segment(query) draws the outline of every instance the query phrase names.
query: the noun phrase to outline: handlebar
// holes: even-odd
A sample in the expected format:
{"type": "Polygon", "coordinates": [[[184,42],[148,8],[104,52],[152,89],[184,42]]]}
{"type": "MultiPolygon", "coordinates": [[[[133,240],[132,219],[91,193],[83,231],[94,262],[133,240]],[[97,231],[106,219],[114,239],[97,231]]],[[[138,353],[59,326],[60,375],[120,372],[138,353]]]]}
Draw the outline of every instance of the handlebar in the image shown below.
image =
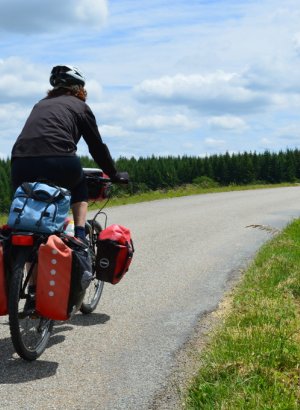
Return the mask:
{"type": "Polygon", "coordinates": [[[128,184],[129,180],[129,176],[127,172],[118,172],[115,177],[111,178],[108,177],[101,169],[95,168],[83,168],[84,175],[87,177],[93,178],[97,179],[98,182],[103,183],[113,183],[124,184],[128,184]]]}
{"type": "Polygon", "coordinates": [[[129,180],[129,176],[128,172],[118,172],[114,178],[111,178],[111,182],[122,184],[128,184],[129,180]]]}
{"type": "Polygon", "coordinates": [[[101,169],[95,168],[83,168],[83,173],[84,173],[87,185],[88,195],[89,200],[102,200],[111,197],[111,189],[112,183],[123,184],[128,184],[129,180],[128,172],[117,173],[114,178],[109,178],[101,169]]]}

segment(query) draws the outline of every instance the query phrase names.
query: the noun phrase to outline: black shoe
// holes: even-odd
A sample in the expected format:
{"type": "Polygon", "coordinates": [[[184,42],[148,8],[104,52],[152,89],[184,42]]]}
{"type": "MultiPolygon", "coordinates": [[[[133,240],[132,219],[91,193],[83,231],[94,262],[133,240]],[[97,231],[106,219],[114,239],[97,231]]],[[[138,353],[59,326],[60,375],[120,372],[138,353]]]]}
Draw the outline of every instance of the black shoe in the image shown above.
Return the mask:
{"type": "Polygon", "coordinates": [[[90,244],[88,239],[86,238],[79,237],[75,237],[79,242],[83,244],[88,248],[90,244]]]}

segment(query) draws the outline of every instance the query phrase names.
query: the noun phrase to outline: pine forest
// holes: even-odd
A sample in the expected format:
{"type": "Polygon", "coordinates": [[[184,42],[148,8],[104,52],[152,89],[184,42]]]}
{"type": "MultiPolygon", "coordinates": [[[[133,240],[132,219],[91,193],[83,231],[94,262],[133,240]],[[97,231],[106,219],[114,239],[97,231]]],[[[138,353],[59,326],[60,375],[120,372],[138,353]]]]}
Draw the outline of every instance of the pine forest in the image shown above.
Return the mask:
{"type": "MultiPolygon", "coordinates": [[[[134,194],[151,190],[167,189],[189,184],[196,184],[204,178],[217,185],[225,186],[232,185],[262,184],[267,183],[295,182],[300,181],[300,150],[288,150],[275,153],[267,151],[261,153],[245,153],[215,155],[204,157],[181,156],[134,158],[119,158],[116,162],[116,166],[119,171],[128,171],[131,179],[130,186],[128,192],[134,194]]],[[[10,181],[10,159],[1,159],[0,164],[0,213],[6,213],[9,209],[12,196],[12,191],[10,181]]],[[[83,167],[94,167],[98,166],[88,157],[80,157],[83,167]]]]}

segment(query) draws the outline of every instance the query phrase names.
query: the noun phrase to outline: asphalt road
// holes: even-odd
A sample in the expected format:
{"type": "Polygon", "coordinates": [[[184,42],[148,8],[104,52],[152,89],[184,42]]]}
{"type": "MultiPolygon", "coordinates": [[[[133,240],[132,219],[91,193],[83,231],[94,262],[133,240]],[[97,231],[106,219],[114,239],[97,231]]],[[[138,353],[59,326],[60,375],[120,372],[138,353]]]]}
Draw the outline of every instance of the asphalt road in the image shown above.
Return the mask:
{"type": "MultiPolygon", "coordinates": [[[[120,223],[131,228],[136,250],[130,273],[116,286],[106,285],[101,302],[96,312],[88,317],[77,314],[71,321],[57,324],[48,348],[38,361],[31,363],[24,362],[13,354],[6,317],[0,317],[0,409],[68,409],[141,410],[154,408],[153,399],[166,385],[177,354],[205,313],[215,310],[230,284],[232,276],[247,264],[264,241],[270,238],[270,234],[263,230],[245,227],[252,224],[281,228],[294,218],[300,216],[300,187],[267,190],[221,193],[165,200],[108,209],[109,223],[120,223]]],[[[168,408],[168,404],[164,403],[157,408],[168,408]]]]}

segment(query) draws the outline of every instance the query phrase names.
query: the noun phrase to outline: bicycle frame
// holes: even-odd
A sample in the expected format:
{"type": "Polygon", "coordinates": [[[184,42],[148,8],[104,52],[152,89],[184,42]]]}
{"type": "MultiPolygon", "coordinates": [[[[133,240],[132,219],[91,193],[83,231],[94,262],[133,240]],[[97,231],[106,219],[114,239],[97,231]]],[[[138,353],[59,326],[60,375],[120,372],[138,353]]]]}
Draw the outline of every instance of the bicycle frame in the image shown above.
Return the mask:
{"type": "MultiPolygon", "coordinates": [[[[10,248],[10,255],[5,270],[9,291],[9,301],[8,305],[10,329],[13,343],[18,354],[24,359],[30,361],[35,360],[42,354],[46,347],[51,333],[54,321],[37,314],[35,310],[28,312],[25,307],[30,295],[29,285],[35,280],[36,269],[38,260],[38,253],[40,245],[47,242],[48,237],[54,234],[59,236],[67,234],[62,232],[48,233],[47,234],[21,231],[12,231],[9,227],[6,231],[5,237],[10,248]],[[31,341],[26,341],[26,333],[32,332],[34,328],[36,340],[36,344],[31,345],[31,341]],[[29,330],[22,331],[22,322],[29,322],[29,330]],[[23,306],[24,300],[26,300],[24,308],[23,306]]],[[[89,193],[89,202],[98,201],[111,198],[109,194],[111,185],[111,181],[100,169],[88,169],[84,168],[84,173],[87,180],[88,189],[91,185],[93,189],[89,193]],[[97,184],[101,187],[98,190],[94,188],[97,184]]],[[[96,252],[96,244],[99,233],[103,227],[95,220],[102,213],[105,217],[104,225],[106,228],[107,222],[107,217],[106,213],[102,211],[108,202],[105,202],[103,206],[97,211],[92,219],[86,222],[86,233],[89,240],[90,253],[94,272],[96,252]]],[[[93,281],[94,283],[88,302],[83,302],[80,308],[81,312],[85,314],[93,312],[97,305],[101,296],[104,282],[97,280],[94,273],[93,281]]],[[[70,218],[66,218],[63,229],[65,230],[70,222],[70,218]]]]}

